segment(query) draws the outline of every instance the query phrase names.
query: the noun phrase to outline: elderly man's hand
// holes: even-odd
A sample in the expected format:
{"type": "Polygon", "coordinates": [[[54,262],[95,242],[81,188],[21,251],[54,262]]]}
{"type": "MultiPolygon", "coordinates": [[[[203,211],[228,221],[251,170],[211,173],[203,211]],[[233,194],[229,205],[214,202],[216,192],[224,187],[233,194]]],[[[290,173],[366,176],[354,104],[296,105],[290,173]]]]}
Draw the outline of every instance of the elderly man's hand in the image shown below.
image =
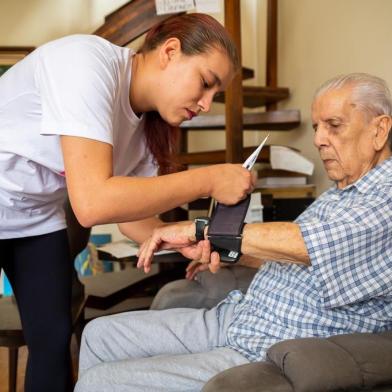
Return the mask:
{"type": "Polygon", "coordinates": [[[211,248],[210,241],[204,240],[199,242],[199,252],[198,257],[193,257],[193,261],[190,263],[186,269],[186,279],[193,280],[197,273],[209,269],[212,273],[216,273],[221,267],[220,258],[219,254],[216,252],[211,252],[211,248]]]}
{"type": "Polygon", "coordinates": [[[138,259],[137,268],[144,268],[146,273],[150,271],[152,259],[155,252],[166,249],[174,249],[178,250],[182,248],[188,248],[186,253],[191,256],[195,253],[198,254],[196,241],[195,238],[195,224],[190,221],[186,221],[173,224],[166,224],[155,229],[150,237],[142,243],[138,252],[138,259]]]}
{"type": "Polygon", "coordinates": [[[193,261],[188,267],[186,277],[192,280],[196,273],[209,268],[214,274],[220,267],[220,260],[217,252],[211,252],[211,246],[209,240],[204,240],[197,243],[195,237],[195,226],[194,222],[188,221],[172,224],[168,224],[154,229],[153,234],[145,241],[141,244],[138,254],[138,268],[143,268],[147,274],[150,270],[153,257],[155,252],[166,249],[174,249],[193,261]]]}

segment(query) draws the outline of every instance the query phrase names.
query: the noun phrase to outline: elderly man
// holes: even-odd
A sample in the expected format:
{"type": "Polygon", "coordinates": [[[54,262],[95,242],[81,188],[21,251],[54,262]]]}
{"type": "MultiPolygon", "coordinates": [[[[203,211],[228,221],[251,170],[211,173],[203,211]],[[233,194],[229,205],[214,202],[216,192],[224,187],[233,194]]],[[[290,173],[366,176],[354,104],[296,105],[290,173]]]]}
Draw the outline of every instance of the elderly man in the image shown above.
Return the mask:
{"type": "MultiPolygon", "coordinates": [[[[322,337],[353,332],[380,331],[392,328],[392,179],[392,163],[389,134],[392,123],[392,105],[390,93],[384,81],[368,74],[351,74],[331,79],[317,91],[312,106],[314,144],[318,149],[328,176],[336,185],[323,194],[293,223],[280,222],[244,225],[241,251],[252,258],[243,258],[240,262],[259,269],[246,294],[234,291],[214,309],[175,309],[127,313],[94,320],[85,330],[80,360],[80,378],[76,391],[199,391],[206,381],[219,372],[230,367],[263,359],[266,351],[272,344],[285,339],[316,336],[322,337]]],[[[186,247],[190,257],[197,258],[214,270],[219,269],[219,255],[214,251],[211,255],[208,240],[195,243],[195,225],[190,221],[159,228],[141,248],[139,263],[148,270],[153,252],[163,247],[186,247]]]]}

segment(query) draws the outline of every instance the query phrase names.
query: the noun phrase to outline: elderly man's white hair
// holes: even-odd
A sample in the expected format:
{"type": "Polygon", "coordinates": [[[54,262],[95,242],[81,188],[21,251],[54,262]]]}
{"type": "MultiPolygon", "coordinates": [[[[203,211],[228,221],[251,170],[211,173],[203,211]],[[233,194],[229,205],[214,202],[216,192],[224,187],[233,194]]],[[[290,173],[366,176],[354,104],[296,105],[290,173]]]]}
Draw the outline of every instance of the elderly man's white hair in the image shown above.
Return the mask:
{"type": "Polygon", "coordinates": [[[350,73],[352,74],[340,75],[329,80],[322,84],[316,91],[314,99],[328,91],[342,88],[352,86],[353,90],[352,98],[354,103],[362,110],[366,111],[373,116],[384,115],[382,114],[392,116],[392,101],[391,94],[386,82],[381,78],[365,73],[350,73]]]}
{"type": "MultiPolygon", "coordinates": [[[[352,73],[350,74],[340,75],[329,80],[324,83],[316,90],[314,98],[315,99],[328,91],[348,87],[352,87],[352,102],[361,110],[367,113],[369,119],[376,116],[383,115],[392,116],[392,102],[391,93],[386,82],[381,78],[365,73],[352,73]]],[[[392,146],[392,133],[390,130],[389,138],[390,146],[392,146]]]]}

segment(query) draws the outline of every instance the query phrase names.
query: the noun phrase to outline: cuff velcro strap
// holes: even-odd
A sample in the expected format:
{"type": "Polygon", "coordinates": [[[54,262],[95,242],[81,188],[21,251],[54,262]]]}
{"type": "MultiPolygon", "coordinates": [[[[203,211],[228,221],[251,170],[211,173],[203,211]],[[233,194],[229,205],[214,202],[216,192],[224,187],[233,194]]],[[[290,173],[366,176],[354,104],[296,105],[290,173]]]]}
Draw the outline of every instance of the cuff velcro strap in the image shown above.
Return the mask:
{"type": "Polygon", "coordinates": [[[217,236],[213,235],[211,236],[207,236],[212,246],[212,251],[216,251],[219,253],[221,262],[232,263],[236,263],[239,259],[241,255],[241,249],[242,237],[235,237],[217,236]]]}

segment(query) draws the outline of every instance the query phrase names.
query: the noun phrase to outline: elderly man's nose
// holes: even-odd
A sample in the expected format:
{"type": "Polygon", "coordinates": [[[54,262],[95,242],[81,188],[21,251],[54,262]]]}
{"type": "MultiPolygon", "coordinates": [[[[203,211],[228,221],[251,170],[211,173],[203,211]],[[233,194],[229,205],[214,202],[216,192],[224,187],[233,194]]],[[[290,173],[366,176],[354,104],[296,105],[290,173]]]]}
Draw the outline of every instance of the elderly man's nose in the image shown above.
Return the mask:
{"type": "Polygon", "coordinates": [[[327,134],[323,128],[322,126],[318,126],[316,130],[315,131],[313,140],[316,147],[320,147],[328,144],[328,139],[327,134]]]}

